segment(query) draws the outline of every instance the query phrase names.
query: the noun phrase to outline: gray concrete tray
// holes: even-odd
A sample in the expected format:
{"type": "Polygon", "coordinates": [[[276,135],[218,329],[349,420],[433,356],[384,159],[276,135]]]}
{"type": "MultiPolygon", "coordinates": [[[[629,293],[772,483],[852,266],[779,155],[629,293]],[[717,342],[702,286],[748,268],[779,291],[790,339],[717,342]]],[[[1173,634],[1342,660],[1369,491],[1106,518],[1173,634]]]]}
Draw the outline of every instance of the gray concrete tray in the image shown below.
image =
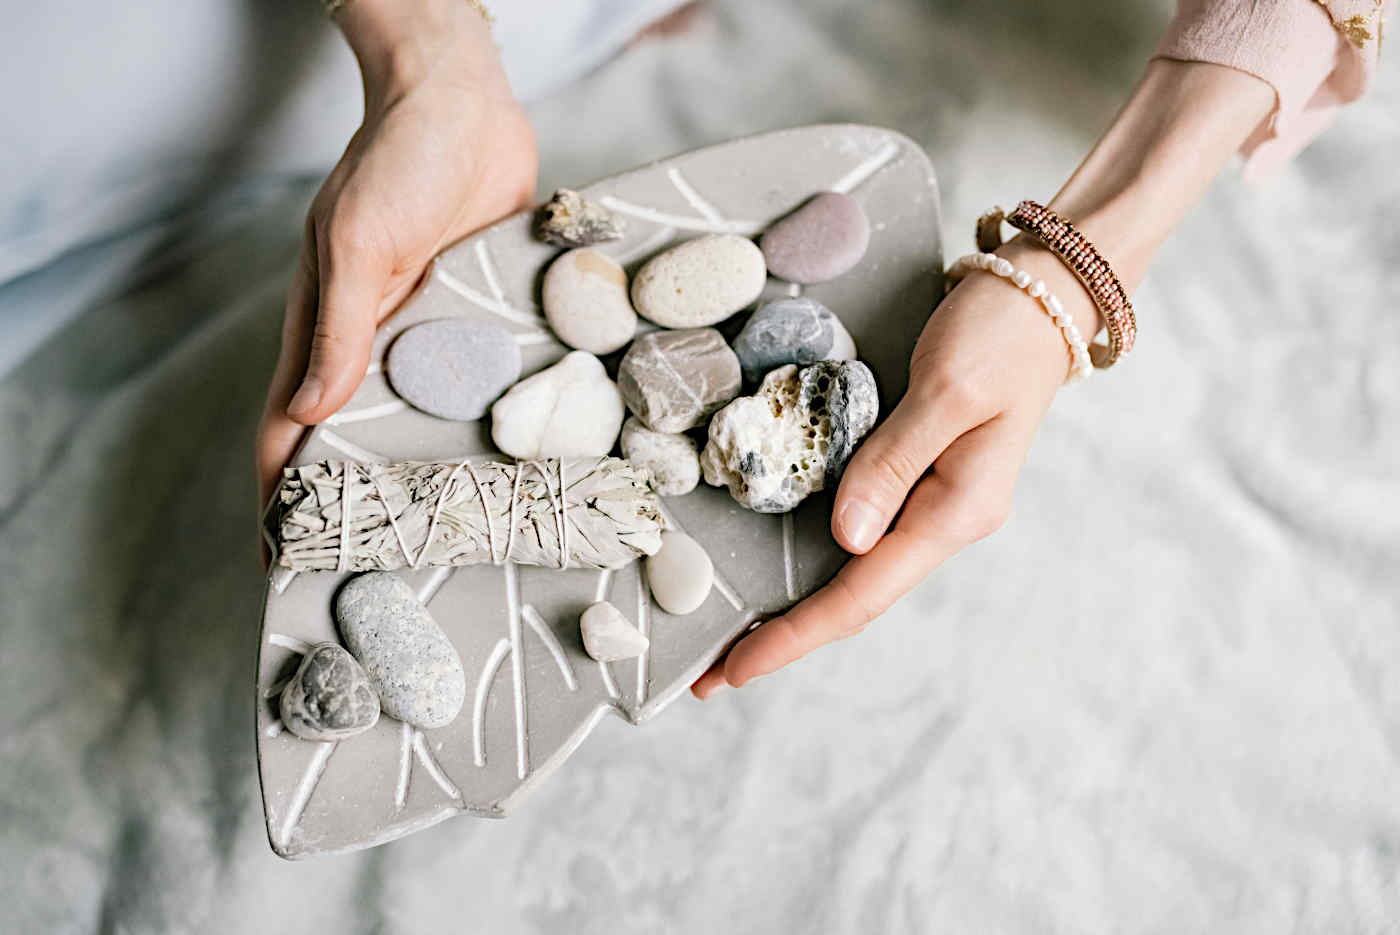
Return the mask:
{"type": "MultiPolygon", "coordinates": [[[[385,717],[369,732],[338,743],[306,742],[280,729],[276,696],[309,643],[336,637],[330,602],[347,576],[331,572],[273,576],[268,585],[259,650],[256,718],[259,767],[269,839],[278,855],[295,858],[375,846],[459,814],[502,817],[580,745],[601,717],[611,712],[638,724],[672,702],[754,620],[784,609],[829,579],[844,555],[828,534],[830,495],[815,496],[788,516],[757,515],[738,507],[724,490],[702,486],[690,495],[665,501],[669,519],[707,547],[717,570],[716,587],[700,611],[672,618],[650,601],[639,564],[615,573],[506,566],[404,572],[459,651],[468,673],[468,702],[454,724],[425,732],[385,717]],[[584,653],[576,624],[583,607],[605,596],[633,618],[652,638],[649,652],[636,661],[600,665],[584,653]]],[[[905,388],[909,350],[941,291],[939,202],[933,169],[921,148],[899,134],[878,128],[838,125],[783,130],[705,148],[597,182],[581,191],[628,218],[627,237],[601,247],[633,272],[642,261],[675,242],[707,232],[757,233],[819,190],[847,190],[862,202],[872,222],[871,247],[858,267],[835,281],[804,289],[839,314],[877,376],[885,411],[905,388]]],[[[488,423],[448,422],[410,409],[391,391],[380,368],[384,350],[400,331],[423,320],[457,316],[491,318],[518,334],[528,376],[565,353],[546,328],[538,303],[539,276],[558,250],[535,240],[527,211],[452,246],[435,260],[422,285],[380,329],[370,370],[361,388],[342,410],[310,433],[295,463],[331,458],[364,460],[445,459],[492,454],[488,423]]],[[[796,288],[770,279],[767,295],[796,293],[796,288]]]]}

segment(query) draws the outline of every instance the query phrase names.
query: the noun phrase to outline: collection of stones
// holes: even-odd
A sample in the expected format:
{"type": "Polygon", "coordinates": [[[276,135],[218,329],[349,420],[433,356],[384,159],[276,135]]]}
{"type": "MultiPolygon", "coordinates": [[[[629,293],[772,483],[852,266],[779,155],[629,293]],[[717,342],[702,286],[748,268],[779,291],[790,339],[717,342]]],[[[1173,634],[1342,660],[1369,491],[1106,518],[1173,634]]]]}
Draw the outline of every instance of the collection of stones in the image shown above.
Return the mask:
{"type": "MultiPolygon", "coordinates": [[[[787,513],[812,493],[834,486],[859,442],[872,429],[878,413],[877,383],[836,314],[814,299],[793,295],[758,305],[735,334],[730,320],[756,304],[769,276],[800,285],[829,281],[857,266],[869,244],[870,224],[857,200],[837,192],[820,193],[764,232],[758,241],[720,233],[686,241],[647,260],[630,282],[621,265],[591,245],[624,236],[623,219],[565,189],[543,208],[537,233],[549,243],[566,248],[544,271],[542,309],[557,339],[572,349],[556,364],[522,380],[520,349],[509,330],[485,320],[441,319],[412,326],[396,339],[386,358],[386,373],[395,391],[413,407],[440,418],[472,422],[490,413],[493,443],[518,460],[609,455],[619,442],[624,457],[648,473],[653,490],[662,497],[683,496],[701,482],[726,487],[740,505],[760,513],[787,513]]],[[[420,728],[442,727],[459,714],[466,695],[464,668],[451,642],[405,582],[384,571],[351,578],[336,600],[335,614],[345,646],[329,642],[313,646],[281,696],[282,721],[294,735],[313,740],[337,740],[371,728],[382,712],[420,728]]],[[[661,549],[646,559],[648,582],[655,602],[670,615],[688,615],[704,604],[713,583],[713,563],[698,542],[675,530],[663,532],[661,549]]],[[[605,601],[590,605],[579,621],[587,654],[603,663],[635,658],[648,649],[648,638],[615,606],[605,601]]]]}

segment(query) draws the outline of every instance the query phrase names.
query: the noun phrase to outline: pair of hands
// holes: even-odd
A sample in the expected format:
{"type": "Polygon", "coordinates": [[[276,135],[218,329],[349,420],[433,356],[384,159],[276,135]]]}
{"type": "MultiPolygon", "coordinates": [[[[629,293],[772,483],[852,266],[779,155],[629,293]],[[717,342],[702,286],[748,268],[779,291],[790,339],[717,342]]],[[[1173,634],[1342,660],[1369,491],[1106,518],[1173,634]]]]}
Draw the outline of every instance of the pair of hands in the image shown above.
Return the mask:
{"type": "MultiPolygon", "coordinates": [[[[286,305],[282,345],[259,430],[256,459],[263,503],[306,428],[331,415],[349,399],[364,377],[376,327],[413,289],[431,258],[454,241],[531,203],[538,160],[530,124],[510,91],[483,22],[461,1],[434,30],[415,29],[411,19],[375,19],[382,11],[369,0],[347,7],[346,33],[360,58],[366,81],[366,117],[315,199],[307,218],[304,243],[286,305]]],[[[960,284],[931,317],[913,353],[909,392],[851,460],[835,500],[832,529],[837,541],[855,556],[832,581],[788,613],[750,632],[691,689],[700,698],[771,672],[829,642],[857,633],[954,552],[995,530],[1008,514],[1017,473],[1070,360],[1059,332],[1033,301],[994,277],[976,273],[960,284]]],[[[1052,284],[1087,335],[1097,330],[1096,312],[1055,258],[1015,242],[1002,251],[1052,284]]]]}

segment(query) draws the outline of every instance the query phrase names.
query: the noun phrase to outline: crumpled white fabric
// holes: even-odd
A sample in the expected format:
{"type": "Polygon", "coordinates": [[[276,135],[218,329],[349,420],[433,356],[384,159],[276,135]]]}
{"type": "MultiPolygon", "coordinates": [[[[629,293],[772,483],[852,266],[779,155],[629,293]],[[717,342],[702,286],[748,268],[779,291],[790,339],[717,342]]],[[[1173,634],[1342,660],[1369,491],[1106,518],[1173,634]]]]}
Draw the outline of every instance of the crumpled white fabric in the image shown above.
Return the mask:
{"type": "MultiPolygon", "coordinates": [[[[1400,333],[1393,163],[1400,71],[1383,63],[1373,92],[1264,190],[1225,176],[1167,245],[1137,298],[1142,340],[1123,365],[1060,394],[1031,450],[1008,526],[951,561],[863,635],[704,705],[684,699],[640,729],[609,720],[503,823],[460,818],[371,852],[288,865],[266,843],[254,762],[252,694],[259,602],[249,445],[277,340],[282,297],[311,183],[265,187],[137,286],[85,304],[81,319],[0,384],[0,930],[19,932],[671,932],[1340,933],[1386,931],[1400,915],[1400,574],[1400,333]]],[[[929,148],[943,187],[949,257],[972,248],[972,220],[989,205],[1051,194],[1126,94],[1167,15],[1157,4],[985,2],[953,10],[900,0],[855,9],[843,0],[720,0],[695,34],[642,47],[536,106],[547,189],[750,130],[852,118],[902,129],[929,148]]]]}

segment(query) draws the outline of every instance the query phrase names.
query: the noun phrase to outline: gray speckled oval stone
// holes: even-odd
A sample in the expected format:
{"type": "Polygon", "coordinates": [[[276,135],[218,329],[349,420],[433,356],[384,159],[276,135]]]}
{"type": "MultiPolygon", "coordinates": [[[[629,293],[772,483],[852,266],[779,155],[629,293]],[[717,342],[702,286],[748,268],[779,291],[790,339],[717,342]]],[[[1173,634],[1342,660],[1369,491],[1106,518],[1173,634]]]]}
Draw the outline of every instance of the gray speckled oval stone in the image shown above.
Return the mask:
{"type": "Polygon", "coordinates": [[[522,364],[519,346],[509,331],[490,322],[461,319],[440,319],[419,324],[404,331],[391,346],[386,361],[386,374],[394,390],[415,408],[442,418],[460,421],[481,419],[493,401],[520,377],[522,364]]]}
{"type": "Polygon", "coordinates": [[[335,609],[340,631],[348,649],[360,662],[379,695],[384,713],[418,727],[433,728],[445,726],[456,718],[465,700],[465,673],[456,649],[408,585],[390,572],[370,572],[351,579],[336,596],[335,609]]]}
{"type": "Polygon", "coordinates": [[[777,299],[762,306],[752,315],[732,344],[747,382],[756,383],[771,370],[789,364],[805,365],[825,360],[848,360],[856,357],[856,349],[852,338],[836,316],[817,300],[803,296],[777,299]]]}
{"type": "Polygon", "coordinates": [[[814,197],[794,212],[771,226],[762,236],[760,244],[769,272],[774,276],[795,283],[817,283],[836,278],[854,267],[864,255],[870,240],[870,223],[859,201],[844,193],[826,192],[814,197]]]}
{"type": "Polygon", "coordinates": [[[730,234],[702,236],[678,245],[649,260],[635,276],[631,289],[632,301],[637,313],[658,324],[671,328],[694,328],[718,323],[756,300],[764,287],[767,277],[763,255],[755,244],[746,238],[730,234]]]}
{"type": "Polygon", "coordinates": [[[381,708],[379,697],[363,668],[346,649],[334,642],[323,642],[314,645],[305,655],[293,678],[283,690],[280,701],[280,714],[285,727],[296,736],[313,741],[332,741],[344,739],[369,730],[379,719],[381,708]]]}
{"type": "Polygon", "coordinates": [[[645,334],[634,341],[620,364],[617,385],[628,408],[653,432],[678,433],[703,424],[706,418],[736,396],[741,389],[741,372],[737,357],[719,332],[711,327],[674,331],[658,331],[645,334]]]}

